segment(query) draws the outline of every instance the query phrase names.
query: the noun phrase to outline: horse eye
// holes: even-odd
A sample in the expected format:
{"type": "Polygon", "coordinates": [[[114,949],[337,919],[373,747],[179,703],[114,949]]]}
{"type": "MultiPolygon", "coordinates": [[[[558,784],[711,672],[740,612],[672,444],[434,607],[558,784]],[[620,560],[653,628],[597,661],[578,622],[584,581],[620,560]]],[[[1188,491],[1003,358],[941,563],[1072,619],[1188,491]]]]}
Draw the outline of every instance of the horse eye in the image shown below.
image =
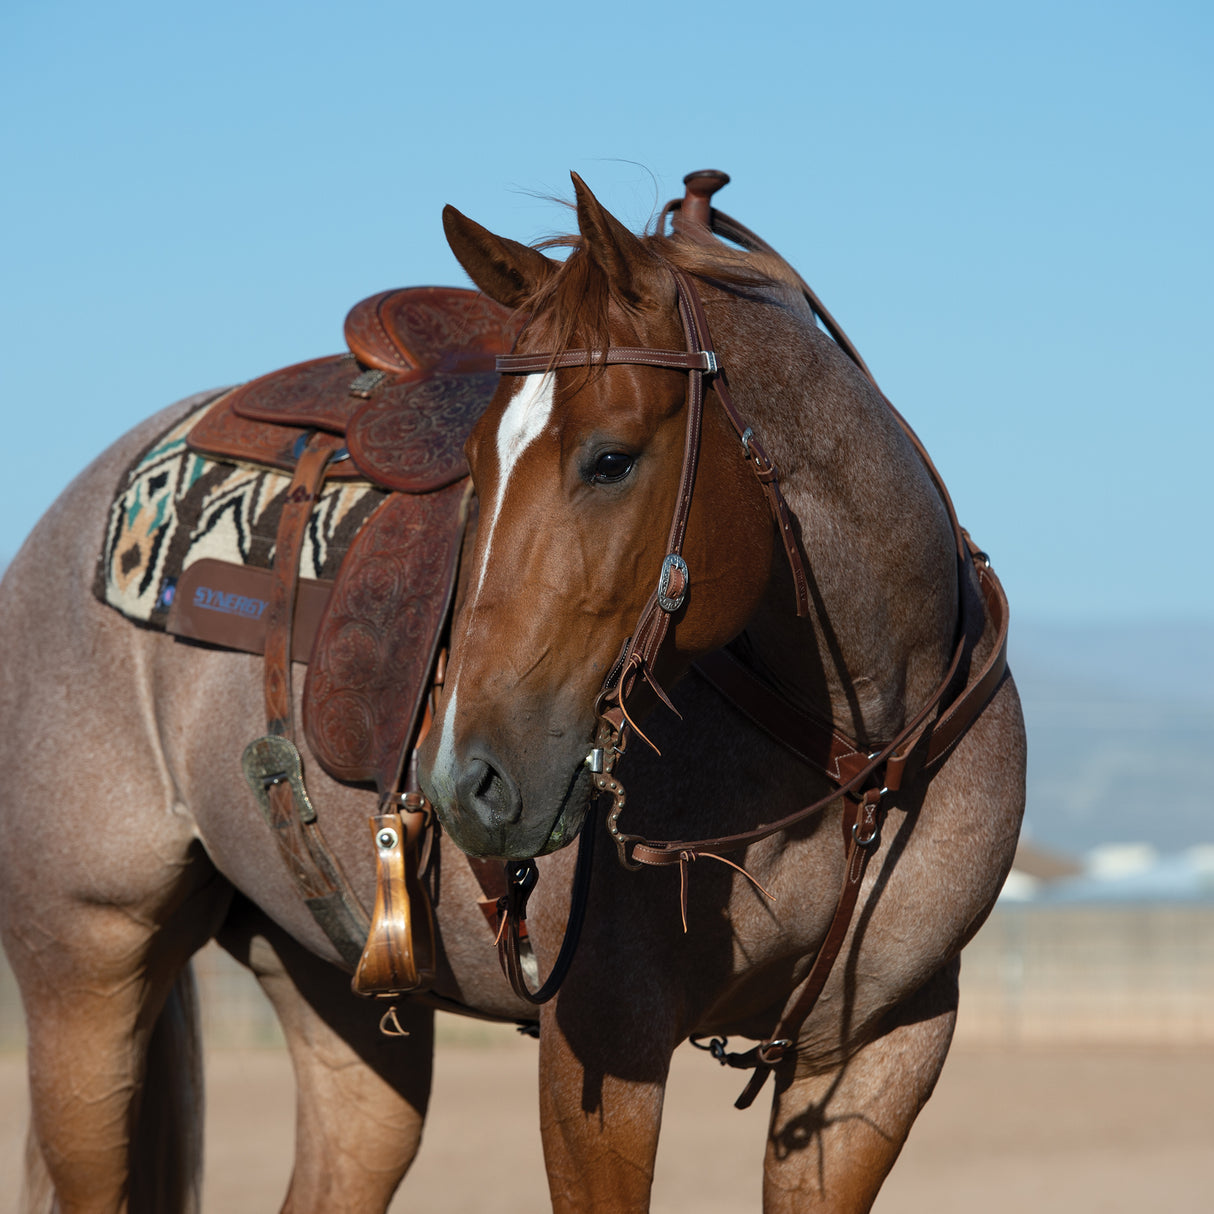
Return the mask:
{"type": "Polygon", "coordinates": [[[598,456],[594,464],[592,479],[595,483],[615,482],[623,479],[631,472],[633,465],[633,456],[623,452],[604,452],[598,456]]]}

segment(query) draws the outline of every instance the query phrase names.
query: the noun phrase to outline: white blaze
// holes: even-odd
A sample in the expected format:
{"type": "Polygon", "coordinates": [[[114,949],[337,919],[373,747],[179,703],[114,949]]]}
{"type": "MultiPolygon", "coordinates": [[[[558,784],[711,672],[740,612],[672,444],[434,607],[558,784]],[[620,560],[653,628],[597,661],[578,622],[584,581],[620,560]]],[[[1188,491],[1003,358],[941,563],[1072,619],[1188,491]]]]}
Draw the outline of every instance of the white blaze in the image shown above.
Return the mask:
{"type": "Polygon", "coordinates": [[[551,373],[528,375],[502,415],[496,439],[498,462],[498,486],[485,534],[484,557],[472,606],[474,611],[490,560],[493,538],[511,476],[524,449],[538,437],[549,420],[554,402],[554,378],[551,373]]]}
{"type": "Polygon", "coordinates": [[[432,791],[436,801],[448,806],[454,805],[456,799],[455,778],[454,722],[456,713],[457,686],[453,686],[450,698],[446,705],[438,750],[432,770],[432,791]]]}
{"type": "MultiPolygon", "coordinates": [[[[485,525],[484,555],[474,596],[469,608],[470,615],[475,611],[489,562],[494,534],[511,476],[523,451],[541,434],[551,415],[554,401],[554,376],[549,373],[524,376],[521,386],[503,413],[496,438],[498,465],[497,492],[485,525]]],[[[450,805],[455,801],[454,773],[456,769],[455,737],[458,685],[457,672],[443,715],[439,746],[432,772],[433,790],[437,798],[450,805]]]]}

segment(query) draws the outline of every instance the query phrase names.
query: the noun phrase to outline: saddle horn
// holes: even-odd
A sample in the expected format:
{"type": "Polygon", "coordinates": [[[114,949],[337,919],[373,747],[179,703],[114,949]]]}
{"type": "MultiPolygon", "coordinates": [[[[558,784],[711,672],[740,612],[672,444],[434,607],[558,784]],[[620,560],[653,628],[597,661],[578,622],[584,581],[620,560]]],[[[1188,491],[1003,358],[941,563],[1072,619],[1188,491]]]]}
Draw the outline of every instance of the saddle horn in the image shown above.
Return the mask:
{"type": "Polygon", "coordinates": [[[691,239],[706,243],[713,241],[711,220],[712,212],[711,199],[714,194],[730,182],[730,176],[721,170],[707,169],[691,172],[684,177],[685,193],[683,200],[672,208],[671,223],[675,231],[691,239]]]}

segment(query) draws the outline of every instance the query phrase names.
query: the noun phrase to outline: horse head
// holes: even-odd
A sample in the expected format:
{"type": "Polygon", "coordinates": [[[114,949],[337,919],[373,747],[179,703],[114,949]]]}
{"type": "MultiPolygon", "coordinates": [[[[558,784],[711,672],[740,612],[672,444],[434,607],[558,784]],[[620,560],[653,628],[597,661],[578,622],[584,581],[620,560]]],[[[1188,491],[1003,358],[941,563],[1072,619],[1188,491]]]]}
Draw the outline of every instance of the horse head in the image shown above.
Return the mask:
{"type": "Polygon", "coordinates": [[[443,701],[421,756],[422,784],[454,841],[471,854],[519,859],[556,850],[576,836],[594,792],[586,761],[596,733],[596,702],[663,575],[689,440],[699,446],[682,551],[689,572],[685,595],[663,624],[664,639],[626,708],[634,719],[654,702],[652,687],[675,680],[695,657],[727,642],[742,629],[769,583],[775,534],[770,514],[737,435],[709,393],[699,434],[688,440],[689,370],[622,361],[595,360],[604,350],[686,350],[674,268],[660,252],[677,241],[634,235],[609,213],[575,175],[579,232],[565,261],[491,233],[450,207],[443,216],[449,243],[472,279],[490,297],[530,316],[516,346],[514,363],[530,370],[506,374],[465,449],[480,503],[478,534],[454,631],[443,701]]]}

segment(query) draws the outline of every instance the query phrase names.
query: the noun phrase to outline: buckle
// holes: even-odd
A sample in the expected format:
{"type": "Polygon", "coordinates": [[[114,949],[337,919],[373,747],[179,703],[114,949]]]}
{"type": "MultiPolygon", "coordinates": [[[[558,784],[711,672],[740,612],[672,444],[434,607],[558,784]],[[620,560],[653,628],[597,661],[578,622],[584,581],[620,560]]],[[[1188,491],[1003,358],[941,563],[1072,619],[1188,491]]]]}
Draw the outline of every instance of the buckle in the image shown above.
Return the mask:
{"type": "Polygon", "coordinates": [[[762,1043],[757,1048],[758,1057],[768,1066],[775,1066],[782,1060],[787,1052],[793,1048],[794,1044],[793,1040],[781,1038],[762,1043]]]}

